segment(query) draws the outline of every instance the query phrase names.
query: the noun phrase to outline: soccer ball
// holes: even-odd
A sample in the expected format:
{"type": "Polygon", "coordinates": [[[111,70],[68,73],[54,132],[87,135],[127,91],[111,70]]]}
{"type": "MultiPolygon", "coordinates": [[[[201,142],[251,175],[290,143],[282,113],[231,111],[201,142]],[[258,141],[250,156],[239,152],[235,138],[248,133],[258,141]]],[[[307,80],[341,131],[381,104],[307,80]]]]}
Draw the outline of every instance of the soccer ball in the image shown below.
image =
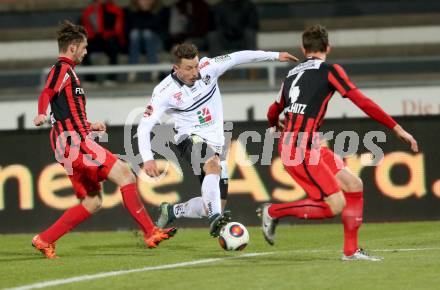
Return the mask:
{"type": "Polygon", "coordinates": [[[220,231],[220,234],[218,239],[221,247],[226,250],[233,250],[240,251],[244,249],[247,245],[249,241],[249,234],[245,226],[240,223],[236,222],[230,222],[223,227],[220,231]]]}

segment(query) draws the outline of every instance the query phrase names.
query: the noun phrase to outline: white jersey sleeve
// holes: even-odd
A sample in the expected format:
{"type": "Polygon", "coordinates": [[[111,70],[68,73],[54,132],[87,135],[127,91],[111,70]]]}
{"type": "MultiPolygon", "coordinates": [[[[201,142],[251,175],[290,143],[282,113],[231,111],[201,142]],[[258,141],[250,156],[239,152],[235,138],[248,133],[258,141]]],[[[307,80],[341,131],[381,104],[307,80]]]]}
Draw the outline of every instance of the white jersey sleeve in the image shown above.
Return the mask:
{"type": "Polygon", "coordinates": [[[150,133],[155,124],[159,121],[164,112],[169,108],[167,96],[161,96],[154,93],[149,104],[146,108],[146,110],[139,124],[137,129],[138,143],[139,151],[142,157],[143,162],[149,161],[154,159],[153,154],[151,147],[150,133]]]}
{"type": "Polygon", "coordinates": [[[273,61],[279,59],[279,52],[254,51],[250,50],[240,51],[229,54],[224,55],[213,58],[211,62],[213,65],[213,69],[218,77],[225,73],[225,72],[233,67],[241,64],[257,62],[266,61],[273,61]]]}

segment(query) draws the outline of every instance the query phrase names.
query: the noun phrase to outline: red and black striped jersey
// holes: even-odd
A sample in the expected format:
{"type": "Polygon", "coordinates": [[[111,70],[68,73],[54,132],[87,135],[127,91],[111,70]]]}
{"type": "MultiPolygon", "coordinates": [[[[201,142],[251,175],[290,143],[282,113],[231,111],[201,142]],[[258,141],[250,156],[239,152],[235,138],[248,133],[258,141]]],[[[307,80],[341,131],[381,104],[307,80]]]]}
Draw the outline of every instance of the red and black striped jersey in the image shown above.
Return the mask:
{"type": "Polygon", "coordinates": [[[299,64],[289,72],[281,87],[280,91],[274,104],[269,108],[268,115],[268,119],[271,126],[275,126],[278,122],[279,113],[283,112],[285,116],[285,127],[284,132],[293,132],[292,137],[296,140],[295,144],[298,145],[298,133],[308,133],[301,139],[301,143],[307,139],[307,147],[310,147],[314,133],[320,128],[327,109],[328,103],[336,90],[344,97],[348,98],[372,118],[391,128],[396,125],[395,121],[389,116],[377,105],[372,101],[363,95],[351,81],[341,66],[336,64],[329,64],[318,58],[308,58],[299,64]]]}
{"type": "Polygon", "coordinates": [[[86,98],[79,79],[76,74],[74,69],[75,65],[73,61],[67,58],[60,57],[50,71],[44,89],[39,98],[39,114],[45,114],[47,109],[48,104],[50,101],[52,123],[57,125],[64,131],[76,131],[80,136],[83,141],[90,131],[90,123],[88,122],[85,108],[86,104],[86,98]]]}

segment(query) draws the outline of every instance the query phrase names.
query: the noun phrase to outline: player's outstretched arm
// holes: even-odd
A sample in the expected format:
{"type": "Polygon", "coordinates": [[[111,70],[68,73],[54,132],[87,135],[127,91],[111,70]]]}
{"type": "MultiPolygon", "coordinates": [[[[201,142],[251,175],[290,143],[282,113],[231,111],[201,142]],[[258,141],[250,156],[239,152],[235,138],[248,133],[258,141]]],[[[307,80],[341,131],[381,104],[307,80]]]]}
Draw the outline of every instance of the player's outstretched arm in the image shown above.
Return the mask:
{"type": "Polygon", "coordinates": [[[404,130],[400,125],[396,123],[394,119],[385,112],[375,103],[370,99],[365,96],[357,89],[353,90],[350,90],[346,95],[351,101],[368,115],[375,120],[381,123],[394,131],[398,138],[409,144],[414,152],[418,152],[418,146],[416,141],[413,136],[404,130]]]}
{"type": "Polygon", "coordinates": [[[378,105],[366,96],[352,83],[343,69],[340,65],[335,64],[330,68],[329,81],[339,93],[352,101],[360,109],[373,119],[393,130],[400,139],[409,144],[414,152],[418,152],[418,146],[416,141],[411,134],[407,132],[390,116],[378,105]]]}
{"type": "Polygon", "coordinates": [[[413,136],[406,131],[399,125],[397,124],[393,129],[393,130],[397,136],[399,138],[403,141],[410,145],[411,149],[413,152],[417,152],[419,151],[417,142],[413,136]]]}

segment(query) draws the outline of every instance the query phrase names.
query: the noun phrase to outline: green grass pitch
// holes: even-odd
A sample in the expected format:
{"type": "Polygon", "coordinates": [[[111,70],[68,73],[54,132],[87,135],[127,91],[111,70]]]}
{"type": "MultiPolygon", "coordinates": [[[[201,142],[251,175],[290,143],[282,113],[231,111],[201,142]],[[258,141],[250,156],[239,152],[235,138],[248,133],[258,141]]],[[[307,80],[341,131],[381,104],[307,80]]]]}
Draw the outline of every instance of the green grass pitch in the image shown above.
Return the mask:
{"type": "Polygon", "coordinates": [[[0,289],[33,285],[37,283],[61,279],[65,283],[49,287],[48,289],[218,289],[363,289],[396,289],[403,290],[440,289],[440,222],[414,222],[410,223],[393,223],[365,224],[360,231],[360,244],[371,253],[386,258],[381,262],[369,262],[365,261],[345,262],[340,261],[342,242],[342,224],[280,226],[277,228],[276,245],[272,247],[265,243],[259,228],[249,227],[251,241],[243,252],[228,252],[221,249],[216,239],[210,238],[207,229],[195,229],[181,228],[175,237],[162,243],[157,249],[147,249],[141,246],[140,240],[130,232],[73,232],[62,238],[57,244],[57,254],[62,258],[55,260],[46,260],[30,246],[32,234],[0,235],[0,289]],[[83,281],[85,275],[132,269],[142,269],[131,273],[121,272],[83,281]],[[252,253],[267,253],[257,256],[240,256],[252,253]],[[77,276],[80,281],[64,281],[77,276]],[[166,268],[156,266],[171,265],[166,268]]]}

